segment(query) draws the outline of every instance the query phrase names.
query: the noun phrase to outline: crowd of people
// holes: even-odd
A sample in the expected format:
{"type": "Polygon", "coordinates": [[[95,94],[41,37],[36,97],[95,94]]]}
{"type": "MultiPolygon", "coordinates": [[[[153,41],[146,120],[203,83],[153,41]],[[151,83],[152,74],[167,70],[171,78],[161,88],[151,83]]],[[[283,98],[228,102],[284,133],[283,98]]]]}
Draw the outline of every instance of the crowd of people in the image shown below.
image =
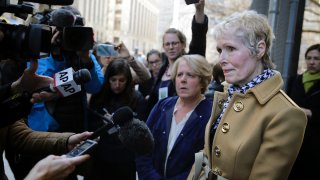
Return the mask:
{"type": "MultiPolygon", "coordinates": [[[[11,61],[1,61],[0,72],[0,93],[2,118],[0,122],[1,152],[5,151],[8,161],[16,179],[77,179],[78,173],[86,179],[119,179],[134,180],[173,179],[177,180],[198,179],[314,179],[318,168],[320,144],[315,137],[319,134],[319,109],[316,104],[320,95],[320,44],[309,46],[305,54],[307,70],[292,82],[287,94],[282,90],[283,82],[281,75],[276,69],[269,55],[274,35],[266,17],[254,11],[237,12],[225,18],[215,26],[213,35],[217,43],[216,48],[219,55],[218,63],[211,65],[205,57],[208,26],[208,17],[204,14],[205,0],[200,0],[195,5],[195,13],[191,23],[192,35],[187,53],[186,51],[188,42],[184,34],[178,29],[170,28],[164,32],[161,43],[163,50],[150,49],[143,63],[129,52],[123,41],[119,45],[111,42],[97,43],[89,50],[70,51],[66,50],[52,51],[48,57],[37,60],[30,60],[25,64],[11,64],[11,61]],[[75,157],[67,157],[65,154],[87,139],[98,129],[113,121],[113,114],[121,107],[128,107],[133,110],[134,118],[146,124],[153,137],[154,148],[146,154],[138,154],[121,142],[117,133],[105,133],[95,140],[99,143],[91,153],[75,157]],[[63,98],[56,92],[38,91],[53,84],[53,74],[70,67],[76,71],[84,68],[90,71],[91,79],[81,85],[81,91],[63,98]],[[6,70],[9,66],[18,73],[6,70]],[[316,166],[310,166],[312,159],[316,166]]],[[[60,24],[49,24],[55,27],[51,42],[56,44],[64,26],[84,26],[75,19],[82,14],[72,6],[64,6],[56,10],[65,15],[68,21],[60,24]]],[[[7,178],[1,165],[0,174],[1,179],[7,178]]],[[[57,18],[54,11],[51,18],[57,18]]],[[[64,22],[52,19],[51,22],[64,22]]],[[[111,124],[119,130],[118,126],[111,124]]]]}

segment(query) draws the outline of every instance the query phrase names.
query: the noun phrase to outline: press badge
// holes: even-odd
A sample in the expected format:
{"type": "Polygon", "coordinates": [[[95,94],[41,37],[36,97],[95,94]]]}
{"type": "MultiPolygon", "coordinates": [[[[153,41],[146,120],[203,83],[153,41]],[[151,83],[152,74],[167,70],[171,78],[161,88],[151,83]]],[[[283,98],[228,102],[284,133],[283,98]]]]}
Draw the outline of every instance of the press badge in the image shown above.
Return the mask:
{"type": "Polygon", "coordinates": [[[159,96],[158,100],[160,100],[164,98],[168,97],[168,87],[161,87],[163,88],[159,88],[159,93],[158,98],[159,96]]]}

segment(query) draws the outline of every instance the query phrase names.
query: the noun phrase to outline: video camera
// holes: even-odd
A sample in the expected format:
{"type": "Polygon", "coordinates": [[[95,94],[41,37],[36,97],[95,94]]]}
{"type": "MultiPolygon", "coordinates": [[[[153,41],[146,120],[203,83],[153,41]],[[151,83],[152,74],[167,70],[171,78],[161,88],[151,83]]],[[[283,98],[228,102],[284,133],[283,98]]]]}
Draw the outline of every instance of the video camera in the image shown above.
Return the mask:
{"type": "MultiPolygon", "coordinates": [[[[33,13],[34,9],[32,5],[23,2],[23,0],[19,0],[17,5],[10,4],[9,0],[0,0],[0,16],[5,12],[14,13],[14,15],[25,20],[28,16],[28,14],[32,14],[32,19],[28,26],[22,25],[14,25],[4,22],[0,22],[0,60],[8,58],[21,61],[26,61],[32,59],[39,59],[44,52],[46,56],[53,50],[53,46],[51,43],[52,35],[52,30],[50,21],[53,11],[51,10],[46,10],[42,12],[33,13]]],[[[84,20],[79,16],[76,20],[77,25],[73,27],[63,27],[62,30],[61,42],[60,46],[65,50],[71,51],[88,50],[92,49],[93,45],[93,32],[92,28],[86,27],[82,27],[84,24],[84,20]]],[[[25,1],[51,5],[71,5],[74,0],[27,0],[25,1]]]]}
{"type": "Polygon", "coordinates": [[[51,12],[49,16],[50,16],[50,20],[49,20],[48,24],[55,27],[54,33],[59,32],[58,36],[53,43],[52,50],[59,48],[63,51],[83,51],[92,49],[94,41],[93,38],[93,29],[90,27],[84,27],[85,24],[84,19],[80,16],[80,12],[76,9],[69,6],[65,7],[62,7],[51,12]]]}

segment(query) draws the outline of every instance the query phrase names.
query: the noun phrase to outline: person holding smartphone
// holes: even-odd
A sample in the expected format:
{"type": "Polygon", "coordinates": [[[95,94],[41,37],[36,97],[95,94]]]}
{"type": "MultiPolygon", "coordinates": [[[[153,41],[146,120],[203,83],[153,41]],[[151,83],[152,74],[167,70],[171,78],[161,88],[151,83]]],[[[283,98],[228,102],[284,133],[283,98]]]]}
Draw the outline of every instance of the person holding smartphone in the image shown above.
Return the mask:
{"type": "Polygon", "coordinates": [[[93,52],[101,66],[101,67],[104,74],[106,70],[108,65],[115,59],[123,58],[126,59],[130,67],[130,70],[133,77],[133,80],[134,84],[142,83],[150,79],[151,78],[151,74],[146,66],[141,62],[134,57],[134,56],[130,55],[129,51],[123,42],[117,45],[115,45],[109,42],[98,44],[94,47],[95,48],[93,52]]]}

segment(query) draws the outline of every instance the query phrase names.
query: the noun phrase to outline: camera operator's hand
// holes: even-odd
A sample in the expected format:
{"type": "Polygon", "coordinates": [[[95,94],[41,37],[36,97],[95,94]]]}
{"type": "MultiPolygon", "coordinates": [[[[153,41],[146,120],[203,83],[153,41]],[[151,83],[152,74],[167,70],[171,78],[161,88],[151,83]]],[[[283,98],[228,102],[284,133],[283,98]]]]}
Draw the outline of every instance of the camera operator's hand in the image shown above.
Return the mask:
{"type": "Polygon", "coordinates": [[[26,180],[32,180],[37,179],[48,180],[63,179],[67,178],[67,176],[75,170],[76,166],[82,163],[90,158],[90,156],[88,155],[84,155],[75,157],[67,158],[65,155],[59,156],[50,155],[40,161],[34,166],[25,179],[26,180]]]}
{"type": "Polygon", "coordinates": [[[94,133],[90,132],[87,132],[87,131],[82,133],[76,134],[75,134],[69,137],[68,142],[68,150],[72,150],[75,146],[81,143],[81,142],[87,140],[85,139],[89,139],[87,138],[94,133]]]}
{"type": "Polygon", "coordinates": [[[57,93],[42,91],[40,92],[38,92],[32,93],[32,97],[30,101],[32,103],[36,103],[49,101],[54,99],[58,97],[59,95],[57,93]]]}
{"type": "Polygon", "coordinates": [[[203,23],[205,19],[204,8],[205,4],[205,0],[199,0],[199,2],[197,3],[195,3],[196,12],[195,15],[195,19],[197,23],[203,23]]]}
{"type": "Polygon", "coordinates": [[[33,60],[32,62],[31,60],[30,67],[26,69],[25,69],[23,74],[19,79],[12,83],[11,87],[11,91],[14,93],[18,93],[27,91],[27,92],[31,93],[36,90],[42,88],[49,86],[53,81],[53,78],[47,76],[43,76],[35,74],[36,71],[38,67],[38,63],[37,60],[33,60]]]}
{"type": "Polygon", "coordinates": [[[77,55],[79,56],[83,63],[87,63],[92,62],[91,58],[90,57],[90,52],[88,51],[77,51],[77,55]]]}
{"type": "Polygon", "coordinates": [[[77,55],[78,55],[82,62],[85,66],[86,68],[90,70],[94,65],[94,64],[91,58],[90,57],[90,53],[87,49],[87,51],[77,51],[77,55]]]}

